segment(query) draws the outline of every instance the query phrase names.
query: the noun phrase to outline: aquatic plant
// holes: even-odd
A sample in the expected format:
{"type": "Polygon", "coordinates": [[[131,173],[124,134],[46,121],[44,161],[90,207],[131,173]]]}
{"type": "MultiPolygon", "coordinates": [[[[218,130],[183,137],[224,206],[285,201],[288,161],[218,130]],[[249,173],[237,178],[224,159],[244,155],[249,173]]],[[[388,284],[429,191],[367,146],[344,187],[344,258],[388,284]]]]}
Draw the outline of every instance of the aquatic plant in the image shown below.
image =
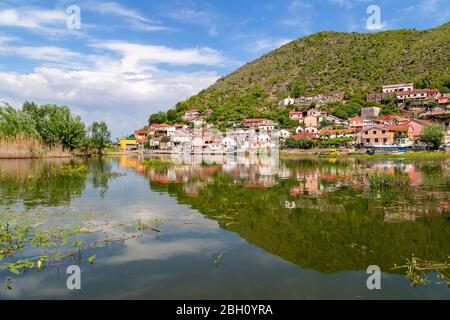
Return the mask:
{"type": "Polygon", "coordinates": [[[411,182],[409,175],[399,174],[394,174],[394,175],[386,173],[374,173],[369,175],[369,184],[371,188],[383,189],[386,188],[400,188],[409,187],[411,182]]]}
{"type": "MultiPolygon", "coordinates": [[[[450,265],[447,261],[441,262],[424,260],[416,257],[413,254],[410,259],[407,257],[405,265],[397,266],[396,264],[392,270],[397,270],[402,269],[406,270],[406,277],[411,281],[411,285],[415,287],[421,285],[425,285],[433,282],[438,284],[442,283],[446,283],[450,288],[450,265]],[[429,280],[428,276],[430,272],[435,272],[437,281],[433,281],[429,280]]],[[[450,259],[450,256],[447,257],[450,259]]]]}
{"type": "Polygon", "coordinates": [[[146,159],[148,160],[143,160],[142,165],[149,167],[156,168],[167,168],[172,166],[175,164],[172,162],[167,160],[155,159],[146,159]]]}
{"type": "Polygon", "coordinates": [[[68,164],[70,165],[65,165],[60,167],[59,169],[59,173],[61,176],[72,177],[85,177],[88,171],[88,167],[86,165],[68,164]]]}

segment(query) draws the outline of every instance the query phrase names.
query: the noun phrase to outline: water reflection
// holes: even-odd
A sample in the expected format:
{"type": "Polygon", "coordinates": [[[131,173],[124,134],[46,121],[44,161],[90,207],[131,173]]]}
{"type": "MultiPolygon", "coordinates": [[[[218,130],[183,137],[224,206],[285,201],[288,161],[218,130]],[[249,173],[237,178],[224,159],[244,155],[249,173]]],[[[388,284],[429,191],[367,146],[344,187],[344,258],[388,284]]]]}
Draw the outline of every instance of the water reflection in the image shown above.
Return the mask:
{"type": "MultiPolygon", "coordinates": [[[[335,272],[353,270],[364,270],[368,265],[376,264],[389,271],[395,264],[401,263],[413,253],[425,259],[441,261],[447,259],[450,247],[450,224],[442,205],[448,203],[450,186],[448,161],[407,162],[403,161],[371,161],[350,159],[343,161],[329,160],[288,160],[277,163],[269,159],[227,158],[204,159],[198,164],[165,168],[140,168],[139,173],[149,178],[151,189],[170,194],[183,204],[188,204],[209,218],[218,221],[223,229],[235,232],[248,241],[265,250],[304,267],[324,272],[335,272]],[[393,174],[407,174],[411,180],[411,188],[403,190],[372,190],[368,185],[368,176],[375,172],[393,174]],[[368,250],[362,253],[354,249],[363,246],[368,250]]],[[[185,158],[181,163],[190,163],[185,158]]],[[[140,166],[137,158],[135,166],[140,166]]]]}
{"type": "MultiPolygon", "coordinates": [[[[85,241],[95,241],[107,236],[137,232],[129,226],[137,221],[161,220],[158,237],[151,229],[142,232],[140,237],[106,248],[90,248],[83,256],[97,255],[95,266],[83,265],[84,289],[78,293],[67,292],[64,285],[66,279],[53,269],[27,273],[17,280],[16,290],[6,293],[0,291],[0,297],[134,298],[336,298],[361,296],[390,298],[407,297],[449,297],[448,289],[432,287],[412,289],[400,270],[392,270],[393,264],[402,264],[412,253],[426,260],[445,261],[449,255],[450,225],[448,210],[450,187],[449,160],[413,161],[400,160],[318,159],[294,159],[278,160],[270,157],[190,156],[178,159],[175,166],[150,168],[142,165],[143,157],[123,157],[96,159],[0,161],[0,221],[12,221],[13,216],[35,215],[43,210],[49,214],[38,224],[91,224],[102,226],[101,233],[86,236],[85,241]],[[411,188],[391,190],[370,189],[367,178],[374,172],[409,175],[411,188]],[[383,292],[378,296],[367,291],[365,269],[372,264],[379,265],[384,272],[383,292]],[[86,166],[87,170],[68,175],[63,168],[72,166],[86,166]],[[215,267],[214,261],[221,252],[227,252],[219,269],[215,267]]],[[[35,256],[36,250],[20,252],[20,257],[35,256]]],[[[63,260],[60,270],[74,262],[63,260]]],[[[0,269],[0,280],[10,274],[0,269]]]]}

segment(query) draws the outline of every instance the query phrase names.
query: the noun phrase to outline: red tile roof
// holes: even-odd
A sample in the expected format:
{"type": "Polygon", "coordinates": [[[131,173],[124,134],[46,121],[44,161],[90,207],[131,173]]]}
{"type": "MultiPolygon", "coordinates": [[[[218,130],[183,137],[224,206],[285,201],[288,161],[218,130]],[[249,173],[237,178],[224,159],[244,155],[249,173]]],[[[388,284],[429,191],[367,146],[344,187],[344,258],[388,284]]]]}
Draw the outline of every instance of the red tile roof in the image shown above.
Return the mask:
{"type": "Polygon", "coordinates": [[[402,95],[419,94],[424,94],[422,93],[431,94],[435,94],[439,93],[439,90],[437,89],[418,89],[420,90],[416,90],[408,91],[399,92],[396,94],[400,96],[402,95]]]}
{"type": "Polygon", "coordinates": [[[409,129],[409,125],[386,125],[385,128],[386,128],[390,131],[408,131],[409,129]]]}
{"type": "Polygon", "coordinates": [[[264,118],[256,119],[256,118],[254,119],[246,119],[245,118],[244,123],[256,123],[266,121],[268,120],[264,118]]]}
{"type": "Polygon", "coordinates": [[[300,132],[293,136],[293,138],[299,140],[304,139],[315,140],[319,139],[314,134],[306,132],[300,132]]]}

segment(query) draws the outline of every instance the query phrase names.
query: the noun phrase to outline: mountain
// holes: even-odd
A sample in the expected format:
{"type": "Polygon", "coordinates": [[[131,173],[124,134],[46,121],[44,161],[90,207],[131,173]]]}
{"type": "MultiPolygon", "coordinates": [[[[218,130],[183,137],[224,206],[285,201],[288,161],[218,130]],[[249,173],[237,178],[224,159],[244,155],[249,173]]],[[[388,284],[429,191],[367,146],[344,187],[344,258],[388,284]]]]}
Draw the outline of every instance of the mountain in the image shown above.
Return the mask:
{"type": "MultiPolygon", "coordinates": [[[[268,117],[276,120],[282,116],[286,117],[286,110],[281,111],[276,108],[277,101],[288,96],[326,94],[335,91],[346,92],[346,100],[361,105],[365,104],[366,93],[380,89],[383,84],[402,82],[414,82],[417,87],[437,87],[445,91],[450,91],[450,22],[438,27],[424,31],[412,30],[398,30],[364,34],[356,33],[321,32],[291,42],[245,65],[227,76],[220,79],[213,85],[187,100],[179,103],[165,114],[159,114],[169,122],[180,121],[182,115],[186,110],[194,108],[200,111],[212,108],[213,112],[207,121],[217,123],[225,123],[231,121],[238,121],[246,117],[268,117]]],[[[357,111],[357,107],[346,114],[350,116],[357,111]]],[[[333,108],[345,107],[341,104],[333,108]]]]}

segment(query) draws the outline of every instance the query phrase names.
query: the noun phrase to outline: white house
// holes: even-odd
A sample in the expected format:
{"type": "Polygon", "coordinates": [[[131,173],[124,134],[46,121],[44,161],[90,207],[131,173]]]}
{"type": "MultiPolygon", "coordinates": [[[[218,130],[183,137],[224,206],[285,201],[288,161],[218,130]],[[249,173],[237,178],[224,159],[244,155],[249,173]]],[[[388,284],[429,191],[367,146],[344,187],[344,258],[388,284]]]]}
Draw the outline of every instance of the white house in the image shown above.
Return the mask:
{"type": "Polygon", "coordinates": [[[291,134],[288,130],[284,129],[281,129],[279,132],[279,137],[285,139],[289,138],[291,135],[291,134]]]}
{"type": "Polygon", "coordinates": [[[294,99],[290,97],[289,97],[287,98],[286,98],[282,100],[277,104],[280,106],[286,106],[293,105],[295,103],[295,99],[294,99]]]}
{"type": "Polygon", "coordinates": [[[342,119],[332,115],[328,115],[323,118],[323,119],[338,125],[348,125],[348,121],[342,119]]]}
{"type": "Polygon", "coordinates": [[[312,126],[309,126],[305,128],[304,131],[304,132],[316,135],[319,131],[320,130],[316,127],[312,126]]]}
{"type": "Polygon", "coordinates": [[[414,90],[414,84],[410,83],[400,83],[402,84],[398,84],[388,85],[382,86],[382,92],[384,93],[388,93],[401,92],[410,91],[414,90]]]}

